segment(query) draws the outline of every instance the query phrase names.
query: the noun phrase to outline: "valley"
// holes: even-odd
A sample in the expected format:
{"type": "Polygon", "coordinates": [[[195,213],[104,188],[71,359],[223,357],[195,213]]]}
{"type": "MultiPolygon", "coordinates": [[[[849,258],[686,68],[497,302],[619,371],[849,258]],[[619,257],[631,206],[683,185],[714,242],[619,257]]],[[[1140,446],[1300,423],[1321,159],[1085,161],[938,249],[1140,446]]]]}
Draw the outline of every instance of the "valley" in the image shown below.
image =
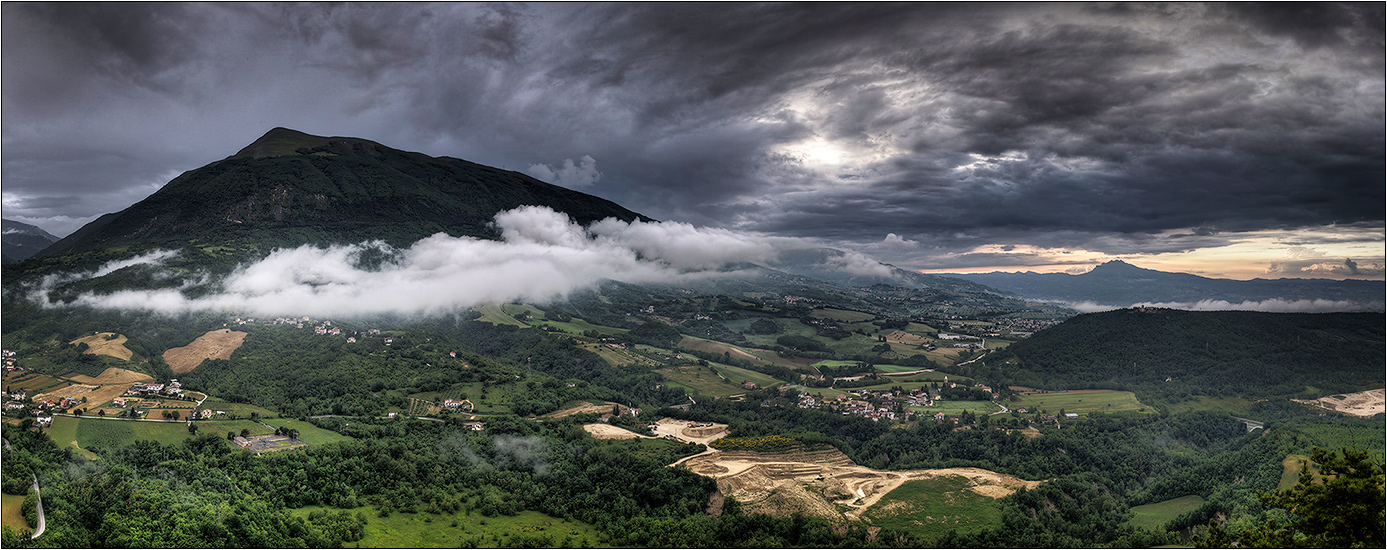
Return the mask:
{"type": "MultiPolygon", "coordinates": [[[[1384,320],[1382,312],[1296,313],[1179,310],[1149,306],[1088,313],[961,279],[924,275],[800,241],[773,241],[654,220],[604,200],[493,167],[398,150],[357,138],[326,138],[278,128],[232,157],[183,174],[144,201],[93,222],[28,259],[3,264],[4,438],[5,547],[502,547],[1072,547],[1196,545],[1227,536],[1257,541],[1288,509],[1265,504],[1276,489],[1302,490],[1297,473],[1346,461],[1380,486],[1383,454],[1384,320]],[[36,477],[43,489],[46,533],[30,539],[27,496],[36,477]]],[[[1094,278],[1134,274],[1122,265],[1106,265],[1094,278]]]]}

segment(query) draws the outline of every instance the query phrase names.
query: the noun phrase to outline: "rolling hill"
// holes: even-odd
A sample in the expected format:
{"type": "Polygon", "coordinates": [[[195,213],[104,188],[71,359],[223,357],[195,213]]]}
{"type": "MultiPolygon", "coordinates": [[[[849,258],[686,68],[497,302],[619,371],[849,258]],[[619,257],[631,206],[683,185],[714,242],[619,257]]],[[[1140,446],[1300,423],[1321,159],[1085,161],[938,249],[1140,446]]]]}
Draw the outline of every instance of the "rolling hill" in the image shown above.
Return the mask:
{"type": "Polygon", "coordinates": [[[1236,311],[1200,312],[1153,308],[1135,308],[1077,316],[1017,343],[986,362],[1001,369],[1014,384],[1051,389],[1108,388],[1135,390],[1168,399],[1192,395],[1223,396],[1325,395],[1383,387],[1382,357],[1384,346],[1384,316],[1379,313],[1271,313],[1236,311]]]}

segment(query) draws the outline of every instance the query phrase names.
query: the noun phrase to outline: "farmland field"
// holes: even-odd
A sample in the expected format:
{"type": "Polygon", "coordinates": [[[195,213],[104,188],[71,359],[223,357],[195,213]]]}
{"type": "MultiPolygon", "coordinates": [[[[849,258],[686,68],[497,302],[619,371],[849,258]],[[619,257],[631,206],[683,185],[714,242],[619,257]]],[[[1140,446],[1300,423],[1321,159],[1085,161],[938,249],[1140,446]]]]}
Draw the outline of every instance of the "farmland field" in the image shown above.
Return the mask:
{"type": "Polygon", "coordinates": [[[889,373],[897,373],[918,371],[923,369],[923,367],[883,364],[874,365],[876,372],[889,373]]]}
{"type": "Polygon", "coordinates": [[[757,388],[764,388],[774,386],[785,382],[762,373],[741,368],[717,363],[710,363],[715,370],[720,373],[733,383],[739,386],[746,382],[751,382],[756,384],[757,388]]]}
{"type": "Polygon", "coordinates": [[[60,379],[48,375],[25,372],[27,373],[9,374],[5,377],[5,386],[11,390],[24,390],[32,396],[40,393],[54,391],[66,387],[68,383],[60,379]]]}
{"type": "Polygon", "coordinates": [[[286,427],[300,431],[297,439],[309,445],[319,445],[354,440],[354,438],[321,428],[307,422],[290,419],[272,419],[264,422],[275,427],[286,427]]]}
{"type": "Polygon", "coordinates": [[[1129,391],[1103,390],[1076,390],[1059,392],[1025,394],[1008,406],[1012,408],[1023,407],[1033,411],[1041,410],[1055,415],[1062,409],[1067,413],[1075,413],[1082,416],[1094,412],[1111,412],[1126,411],[1155,412],[1143,404],[1129,391]]]}
{"type": "Polygon", "coordinates": [[[73,346],[84,343],[88,345],[88,349],[83,352],[87,354],[108,356],[127,361],[133,357],[133,352],[123,345],[129,339],[125,336],[107,332],[103,332],[74,340],[70,342],[73,346]]]}
{"type": "Polygon", "coordinates": [[[610,365],[615,366],[640,365],[649,366],[658,365],[658,362],[638,354],[633,353],[629,350],[604,343],[583,343],[578,346],[596,354],[610,365]]]}
{"type": "Polygon", "coordinates": [[[950,417],[961,415],[965,411],[978,415],[990,414],[1001,411],[999,406],[987,401],[954,401],[940,400],[930,407],[910,405],[908,409],[931,415],[941,412],[950,417]]]}
{"type": "Polygon", "coordinates": [[[1127,522],[1134,527],[1143,527],[1154,530],[1160,530],[1163,525],[1183,514],[1197,509],[1205,503],[1204,499],[1196,495],[1189,495],[1161,502],[1139,506],[1132,507],[1133,517],[1127,522]]]}
{"type": "Polygon", "coordinates": [[[486,305],[472,308],[482,314],[478,320],[498,325],[510,325],[514,326],[527,327],[527,324],[503,312],[499,306],[495,305],[486,305]]]}
{"type": "Polygon", "coordinates": [[[0,499],[0,506],[3,510],[3,525],[19,531],[32,529],[28,524],[22,513],[22,505],[26,495],[13,495],[5,494],[0,499]]]}
{"type": "Polygon", "coordinates": [[[85,384],[103,385],[108,384],[130,384],[136,382],[153,381],[153,377],[141,372],[113,367],[105,369],[98,377],[92,377],[84,375],[76,375],[70,378],[74,381],[85,384]]]}
{"type": "Polygon", "coordinates": [[[719,376],[712,368],[698,365],[686,365],[655,370],[671,384],[683,387],[693,393],[715,397],[727,396],[745,392],[743,388],[728,381],[719,376]]]}
{"type": "Polygon", "coordinates": [[[889,493],[863,513],[862,518],[879,527],[899,529],[921,537],[938,537],[955,530],[960,533],[970,533],[1001,526],[1002,507],[996,500],[968,490],[970,479],[962,476],[944,476],[928,479],[909,481],[889,493]]]}
{"type": "MultiPolygon", "coordinates": [[[[524,511],[512,516],[487,517],[476,514],[443,514],[391,512],[387,517],[379,517],[379,512],[373,505],[347,511],[362,514],[367,520],[364,538],[351,545],[363,548],[439,548],[556,547],[569,548],[606,546],[599,542],[599,534],[591,525],[571,520],[564,520],[533,511],[524,511]]],[[[316,510],[337,510],[332,508],[308,507],[292,511],[296,515],[304,517],[316,510]]]]}
{"type": "MultiPolygon", "coordinates": [[[[99,447],[126,446],[137,440],[151,440],[168,445],[180,443],[190,436],[185,422],[152,422],[112,419],[80,418],[76,430],[76,439],[81,447],[88,450],[99,447]]],[[[199,424],[204,430],[210,427],[206,424],[199,424]]]]}

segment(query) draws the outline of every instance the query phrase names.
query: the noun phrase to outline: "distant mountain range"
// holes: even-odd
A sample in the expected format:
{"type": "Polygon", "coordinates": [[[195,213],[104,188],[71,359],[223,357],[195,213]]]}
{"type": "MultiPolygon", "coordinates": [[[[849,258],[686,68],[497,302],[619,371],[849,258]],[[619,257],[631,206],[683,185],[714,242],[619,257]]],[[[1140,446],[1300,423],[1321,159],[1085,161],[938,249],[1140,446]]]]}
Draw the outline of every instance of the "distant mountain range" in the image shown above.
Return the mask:
{"type": "Polygon", "coordinates": [[[1205,300],[1225,301],[1235,304],[1246,302],[1316,300],[1347,301],[1376,305],[1375,309],[1381,309],[1387,285],[1382,281],[1311,279],[1255,279],[1247,281],[1209,278],[1185,273],[1170,273],[1137,267],[1121,261],[1109,261],[1084,274],[1017,272],[997,272],[977,274],[951,274],[951,276],[1031,298],[1075,303],[1090,302],[1101,305],[1123,307],[1141,303],[1193,303],[1205,300]]]}
{"type": "Polygon", "coordinates": [[[28,259],[60,239],[38,227],[12,220],[2,219],[3,246],[0,250],[0,261],[7,263],[28,259]]]}

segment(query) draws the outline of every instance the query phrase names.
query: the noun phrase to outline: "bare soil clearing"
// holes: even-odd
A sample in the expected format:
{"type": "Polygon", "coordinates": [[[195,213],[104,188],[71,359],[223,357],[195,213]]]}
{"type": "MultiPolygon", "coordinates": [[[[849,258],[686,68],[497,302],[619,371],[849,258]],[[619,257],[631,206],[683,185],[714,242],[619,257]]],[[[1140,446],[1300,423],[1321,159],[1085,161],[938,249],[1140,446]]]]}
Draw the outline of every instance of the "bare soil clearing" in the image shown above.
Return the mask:
{"type": "Polygon", "coordinates": [[[191,371],[206,359],[230,359],[232,353],[242,345],[248,333],[227,329],[212,330],[199,337],[187,346],[170,349],[164,353],[163,358],[174,373],[183,373],[191,371]]]}
{"type": "Polygon", "coordinates": [[[617,407],[621,414],[625,414],[630,408],[613,402],[607,402],[603,404],[582,403],[576,406],[543,415],[539,418],[554,419],[562,418],[576,414],[585,413],[603,414],[612,413],[613,407],[617,407]]]}
{"type": "Polygon", "coordinates": [[[969,479],[969,490],[989,498],[1003,498],[1022,488],[1034,488],[1041,483],[977,468],[955,468],[931,470],[885,471],[858,466],[836,449],[769,453],[712,451],[686,459],[683,464],[692,471],[715,479],[722,494],[736,497],[747,511],[783,516],[799,513],[835,520],[847,519],[856,520],[862,512],[907,481],[944,476],[960,476],[969,479]]]}
{"type": "Polygon", "coordinates": [[[587,424],[583,425],[583,429],[597,439],[626,439],[651,438],[651,437],[636,433],[617,426],[600,424],[587,424]]]}
{"type": "Polygon", "coordinates": [[[73,340],[70,344],[75,345],[83,343],[88,344],[88,349],[83,353],[98,355],[104,355],[127,361],[133,357],[132,351],[124,347],[124,343],[129,340],[126,336],[108,332],[104,332],[73,340]]]}
{"type": "Polygon", "coordinates": [[[1304,400],[1292,399],[1292,401],[1324,408],[1345,414],[1358,417],[1369,417],[1387,412],[1387,389],[1378,389],[1348,394],[1340,394],[1321,398],[1314,400],[1304,400]]]}
{"type": "Polygon", "coordinates": [[[113,384],[127,384],[137,382],[153,381],[154,378],[146,374],[130,370],[112,367],[105,370],[98,377],[92,377],[84,375],[78,375],[70,377],[71,380],[84,384],[94,384],[98,385],[113,384]]]}

